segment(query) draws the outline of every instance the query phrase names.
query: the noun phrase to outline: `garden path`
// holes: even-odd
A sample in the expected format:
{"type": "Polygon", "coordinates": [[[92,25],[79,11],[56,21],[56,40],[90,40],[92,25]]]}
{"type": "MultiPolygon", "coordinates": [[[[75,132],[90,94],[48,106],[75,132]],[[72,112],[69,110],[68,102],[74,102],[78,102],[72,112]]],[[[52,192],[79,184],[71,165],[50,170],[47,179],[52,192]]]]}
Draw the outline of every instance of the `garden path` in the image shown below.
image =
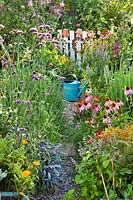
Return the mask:
{"type": "MultiPolygon", "coordinates": [[[[75,151],[74,147],[72,143],[64,143],[66,144],[62,144],[62,146],[61,151],[62,151],[64,156],[61,165],[62,169],[61,178],[61,182],[59,187],[57,191],[52,194],[43,195],[43,194],[40,195],[35,198],[37,200],[62,200],[63,197],[66,192],[73,188],[76,189],[79,187],[74,183],[75,169],[76,162],[74,159],[75,155],[75,151]]],[[[66,102],[66,106],[65,111],[69,121],[69,125],[70,127],[73,120],[75,108],[75,102],[66,102]]]]}

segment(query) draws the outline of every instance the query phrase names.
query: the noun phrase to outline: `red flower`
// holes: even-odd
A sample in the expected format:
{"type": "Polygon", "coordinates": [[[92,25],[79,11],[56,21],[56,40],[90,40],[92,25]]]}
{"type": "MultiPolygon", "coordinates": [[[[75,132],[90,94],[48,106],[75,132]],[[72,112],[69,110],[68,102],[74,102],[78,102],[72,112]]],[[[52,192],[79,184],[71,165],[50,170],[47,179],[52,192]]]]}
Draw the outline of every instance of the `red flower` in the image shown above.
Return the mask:
{"type": "Polygon", "coordinates": [[[100,130],[98,130],[95,132],[97,137],[99,135],[102,133],[102,130],[98,129],[100,130]]]}

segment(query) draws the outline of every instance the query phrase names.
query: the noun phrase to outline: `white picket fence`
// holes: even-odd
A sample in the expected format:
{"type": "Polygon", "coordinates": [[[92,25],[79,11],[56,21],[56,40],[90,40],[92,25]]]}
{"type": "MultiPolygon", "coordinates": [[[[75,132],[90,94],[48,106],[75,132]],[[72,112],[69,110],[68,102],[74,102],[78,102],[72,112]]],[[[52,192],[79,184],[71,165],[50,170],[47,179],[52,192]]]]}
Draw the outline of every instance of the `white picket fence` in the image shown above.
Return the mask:
{"type": "Polygon", "coordinates": [[[87,36],[87,31],[82,31],[82,35],[81,38],[82,38],[81,40],[79,35],[74,32],[76,31],[70,30],[69,33],[68,37],[66,37],[62,36],[62,31],[64,30],[58,30],[58,36],[60,49],[61,53],[63,53],[67,55],[69,57],[74,61],[78,61],[77,62],[80,66],[83,59],[83,54],[81,53],[83,49],[84,41],[86,40],[87,36]],[[75,48],[73,48],[73,43],[75,39],[75,48]],[[76,51],[75,49],[76,47],[76,51]]]}

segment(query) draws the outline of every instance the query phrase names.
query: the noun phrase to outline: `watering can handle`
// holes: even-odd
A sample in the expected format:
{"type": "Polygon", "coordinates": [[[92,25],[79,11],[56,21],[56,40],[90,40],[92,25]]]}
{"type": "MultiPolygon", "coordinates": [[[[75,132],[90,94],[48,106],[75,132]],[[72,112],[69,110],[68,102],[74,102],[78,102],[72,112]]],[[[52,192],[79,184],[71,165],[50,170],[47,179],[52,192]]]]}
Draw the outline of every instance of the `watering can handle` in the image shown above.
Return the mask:
{"type": "Polygon", "coordinates": [[[74,74],[69,74],[65,77],[67,78],[69,76],[73,76],[71,77],[75,78],[75,79],[78,83],[78,79],[76,75],[74,74]]]}

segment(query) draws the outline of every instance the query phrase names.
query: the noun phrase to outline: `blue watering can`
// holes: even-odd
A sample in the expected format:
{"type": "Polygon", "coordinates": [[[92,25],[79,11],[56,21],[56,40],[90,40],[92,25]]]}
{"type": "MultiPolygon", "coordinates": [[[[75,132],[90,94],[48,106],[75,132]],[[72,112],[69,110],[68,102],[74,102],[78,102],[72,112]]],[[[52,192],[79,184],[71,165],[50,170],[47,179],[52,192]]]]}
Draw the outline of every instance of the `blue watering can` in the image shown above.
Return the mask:
{"type": "Polygon", "coordinates": [[[63,87],[64,99],[68,101],[78,101],[83,93],[84,93],[87,87],[88,83],[83,86],[81,86],[81,84],[77,77],[75,76],[77,75],[71,74],[67,76],[71,76],[75,79],[73,80],[71,80],[65,79],[62,84],[63,84],[63,87]]]}

